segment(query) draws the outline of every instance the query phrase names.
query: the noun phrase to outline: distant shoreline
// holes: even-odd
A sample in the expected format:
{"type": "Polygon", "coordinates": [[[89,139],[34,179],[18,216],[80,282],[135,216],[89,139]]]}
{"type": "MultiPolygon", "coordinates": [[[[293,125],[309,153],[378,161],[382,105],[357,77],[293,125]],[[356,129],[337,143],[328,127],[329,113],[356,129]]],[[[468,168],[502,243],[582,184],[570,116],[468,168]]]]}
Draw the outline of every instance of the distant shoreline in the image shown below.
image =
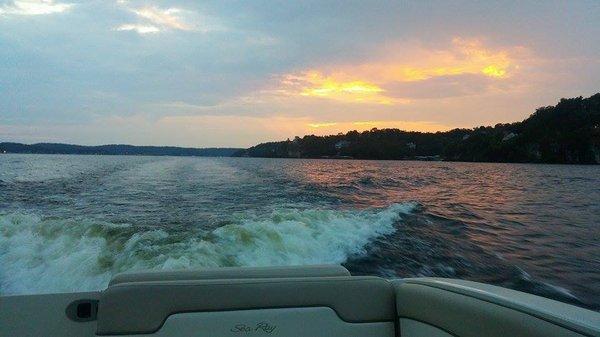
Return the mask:
{"type": "Polygon", "coordinates": [[[373,129],[360,132],[356,130],[327,136],[308,135],[283,141],[262,143],[234,154],[239,157],[292,158],[330,158],[353,159],[394,160],[414,160],[460,162],[525,163],[564,164],[600,164],[600,92],[588,98],[580,97],[560,100],[555,106],[540,107],[524,121],[490,126],[482,126],[470,129],[457,129],[441,132],[419,132],[394,129],[373,129]]]}
{"type": "Polygon", "coordinates": [[[118,144],[91,146],[78,145],[58,143],[44,143],[28,144],[9,142],[2,142],[0,145],[0,154],[51,154],[74,155],[116,155],[139,156],[184,156],[207,157],[230,157],[235,153],[244,150],[241,148],[191,148],[171,146],[141,146],[118,144]]]}
{"type": "Polygon", "coordinates": [[[588,98],[580,97],[560,100],[556,106],[540,107],[528,118],[520,122],[468,129],[455,129],[443,132],[428,133],[390,129],[374,129],[362,132],[354,131],[327,136],[308,135],[283,141],[262,143],[248,148],[190,148],[171,146],[139,146],[119,144],[89,146],[55,143],[26,144],[6,142],[0,143],[0,153],[39,154],[117,155],[180,156],[213,157],[239,157],[362,160],[401,160],[424,161],[557,164],[600,164],[600,92],[588,98]]]}
{"type": "Polygon", "coordinates": [[[113,154],[91,153],[41,153],[19,152],[0,152],[0,156],[5,155],[46,155],[69,156],[110,156],[139,157],[202,157],[225,158],[236,158],[235,156],[213,155],[176,155],[166,154],[162,155],[154,154],[113,154]]]}

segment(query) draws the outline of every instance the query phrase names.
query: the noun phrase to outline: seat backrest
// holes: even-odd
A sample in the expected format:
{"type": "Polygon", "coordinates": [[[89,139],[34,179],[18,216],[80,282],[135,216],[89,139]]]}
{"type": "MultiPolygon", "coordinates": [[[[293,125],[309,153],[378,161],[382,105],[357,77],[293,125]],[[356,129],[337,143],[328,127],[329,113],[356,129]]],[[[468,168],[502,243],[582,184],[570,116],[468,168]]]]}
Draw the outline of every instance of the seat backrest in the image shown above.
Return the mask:
{"type": "Polygon", "coordinates": [[[209,326],[208,322],[221,322],[222,328],[205,332],[212,336],[234,336],[245,335],[244,330],[251,329],[253,334],[268,326],[278,326],[279,337],[306,335],[297,331],[307,325],[316,324],[321,327],[311,332],[312,336],[394,336],[394,323],[396,315],[394,290],[391,283],[378,277],[361,277],[335,276],[329,277],[226,279],[127,282],[115,283],[102,293],[99,300],[97,330],[97,335],[152,334],[162,335],[170,330],[181,331],[193,327],[191,332],[200,333],[209,326]]]}

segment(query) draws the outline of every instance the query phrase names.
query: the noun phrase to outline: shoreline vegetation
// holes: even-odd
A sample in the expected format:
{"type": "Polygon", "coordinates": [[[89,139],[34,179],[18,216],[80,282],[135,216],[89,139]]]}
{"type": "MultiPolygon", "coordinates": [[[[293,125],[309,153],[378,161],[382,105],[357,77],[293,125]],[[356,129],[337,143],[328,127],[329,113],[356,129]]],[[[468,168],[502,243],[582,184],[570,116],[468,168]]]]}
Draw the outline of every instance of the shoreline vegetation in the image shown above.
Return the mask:
{"type": "Polygon", "coordinates": [[[189,148],[169,146],[140,146],[117,144],[93,146],[89,146],[55,143],[39,143],[30,145],[19,143],[4,142],[0,144],[0,154],[5,153],[38,154],[67,154],[90,155],[137,155],[160,156],[189,156],[212,157],[230,157],[241,150],[240,148],[189,148]]]}
{"type": "Polygon", "coordinates": [[[284,141],[262,143],[247,149],[235,148],[188,148],[169,146],[139,146],[116,144],[110,145],[88,146],[54,143],[25,144],[9,142],[0,143],[0,153],[116,155],[190,156],[213,157],[247,157],[337,159],[410,160],[478,162],[547,163],[572,164],[600,164],[600,92],[588,98],[580,97],[560,100],[557,105],[538,108],[531,116],[520,122],[482,126],[471,129],[465,128],[433,133],[406,131],[395,129],[373,129],[361,132],[355,131],[327,136],[308,135],[284,141]]]}
{"type": "Polygon", "coordinates": [[[374,159],[381,160],[421,160],[475,162],[548,163],[567,164],[600,164],[600,92],[588,98],[580,97],[560,100],[557,105],[539,108],[526,119],[520,122],[482,126],[471,129],[457,129],[432,133],[405,131],[397,129],[373,129],[361,132],[355,131],[327,136],[308,135],[284,141],[264,143],[233,154],[242,157],[299,158],[374,159]]]}

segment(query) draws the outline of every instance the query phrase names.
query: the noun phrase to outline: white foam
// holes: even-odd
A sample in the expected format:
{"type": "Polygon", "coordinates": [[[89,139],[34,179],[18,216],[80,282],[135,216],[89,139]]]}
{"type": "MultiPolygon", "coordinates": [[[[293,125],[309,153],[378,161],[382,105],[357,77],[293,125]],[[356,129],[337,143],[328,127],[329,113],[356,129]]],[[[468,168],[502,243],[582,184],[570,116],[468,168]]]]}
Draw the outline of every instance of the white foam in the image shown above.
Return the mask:
{"type": "Polygon", "coordinates": [[[295,265],[329,263],[342,263],[352,256],[364,254],[366,246],[375,238],[393,233],[402,214],[409,213],[416,205],[409,203],[392,205],[386,209],[355,211],[312,210],[287,209],[276,211],[263,218],[243,216],[234,221],[211,232],[195,230],[169,232],[165,229],[140,229],[132,226],[84,221],[46,220],[34,215],[18,214],[0,215],[0,293],[7,294],[40,293],[95,290],[104,288],[113,274],[129,270],[152,269],[156,270],[227,266],[295,265]]]}

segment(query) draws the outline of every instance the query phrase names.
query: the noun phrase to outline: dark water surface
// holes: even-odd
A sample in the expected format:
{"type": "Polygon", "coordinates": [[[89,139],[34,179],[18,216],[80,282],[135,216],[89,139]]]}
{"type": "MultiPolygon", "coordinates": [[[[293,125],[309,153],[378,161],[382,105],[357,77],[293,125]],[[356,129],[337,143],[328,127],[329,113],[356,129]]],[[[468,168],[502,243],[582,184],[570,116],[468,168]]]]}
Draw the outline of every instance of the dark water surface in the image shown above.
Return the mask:
{"type": "Polygon", "coordinates": [[[600,166],[587,166],[381,161],[308,160],[224,158],[24,155],[0,155],[0,294],[37,293],[102,289],[114,273],[136,269],[172,269],[226,266],[342,263],[355,274],[374,274],[390,277],[436,276],[468,279],[496,284],[600,310],[600,166]]]}

